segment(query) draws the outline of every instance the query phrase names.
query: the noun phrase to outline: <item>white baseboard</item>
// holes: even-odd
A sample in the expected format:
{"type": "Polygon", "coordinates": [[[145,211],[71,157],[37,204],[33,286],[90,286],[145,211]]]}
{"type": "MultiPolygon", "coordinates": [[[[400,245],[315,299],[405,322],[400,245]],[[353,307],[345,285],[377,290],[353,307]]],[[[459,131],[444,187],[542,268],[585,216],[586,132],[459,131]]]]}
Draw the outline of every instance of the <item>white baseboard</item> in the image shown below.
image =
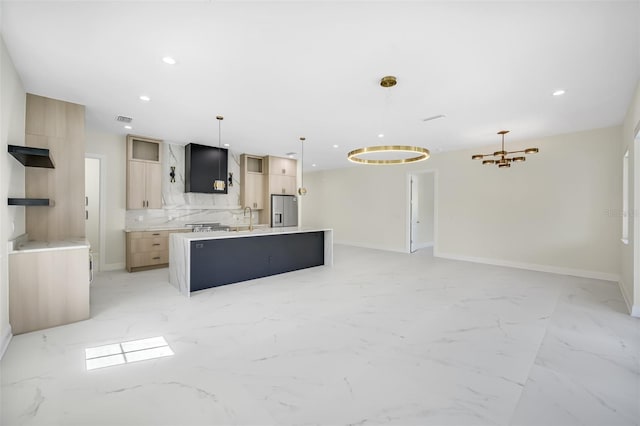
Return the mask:
{"type": "Polygon", "coordinates": [[[108,264],[104,264],[102,270],[105,271],[110,271],[121,270],[125,269],[125,263],[112,263],[108,264]]]}
{"type": "Polygon", "coordinates": [[[434,251],[434,256],[442,258],[472,262],[500,266],[544,272],[602,280],[608,281],[619,282],[621,277],[617,274],[614,274],[595,271],[567,268],[555,266],[534,264],[496,259],[465,256],[443,253],[439,251],[434,251]]]}
{"type": "Polygon", "coordinates": [[[416,250],[433,247],[434,243],[432,242],[428,242],[424,243],[417,243],[413,244],[413,249],[416,250]]]}
{"type": "Polygon", "coordinates": [[[397,249],[386,246],[372,244],[356,242],[346,241],[342,241],[334,240],[334,244],[344,245],[357,247],[364,248],[380,250],[396,252],[403,253],[408,253],[403,249],[397,249]]]}
{"type": "Polygon", "coordinates": [[[0,358],[1,360],[6,351],[13,336],[11,326],[12,325],[8,324],[5,331],[4,332],[0,338],[0,358]]]}

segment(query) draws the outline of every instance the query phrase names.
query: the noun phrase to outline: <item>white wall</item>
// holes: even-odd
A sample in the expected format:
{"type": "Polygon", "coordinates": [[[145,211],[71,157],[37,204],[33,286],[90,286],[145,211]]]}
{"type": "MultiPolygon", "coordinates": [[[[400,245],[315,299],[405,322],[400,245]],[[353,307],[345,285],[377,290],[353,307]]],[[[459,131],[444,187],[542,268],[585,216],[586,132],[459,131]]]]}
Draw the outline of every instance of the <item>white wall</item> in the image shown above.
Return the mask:
{"type": "Polygon", "coordinates": [[[425,170],[438,170],[437,206],[438,226],[435,244],[436,255],[618,280],[619,272],[619,219],[610,213],[621,205],[621,171],[619,165],[619,148],[622,131],[621,126],[551,137],[520,143],[507,144],[510,150],[533,146],[540,147],[540,153],[506,171],[470,160],[473,153],[495,150],[499,141],[483,149],[446,152],[434,155],[425,162],[407,166],[360,166],[306,174],[304,179],[309,191],[304,206],[305,223],[335,228],[335,242],[399,251],[406,251],[407,192],[405,188],[407,173],[425,170]]]}
{"type": "Polygon", "coordinates": [[[640,278],[637,265],[640,261],[640,248],[636,243],[640,237],[640,198],[640,176],[637,170],[637,166],[640,162],[640,149],[634,141],[634,137],[640,128],[640,81],[628,110],[623,125],[621,144],[619,149],[620,167],[622,163],[621,159],[624,152],[629,148],[629,205],[632,209],[629,224],[629,245],[620,243],[621,248],[620,281],[622,292],[634,316],[640,316],[640,278]]]}
{"type": "Polygon", "coordinates": [[[328,226],[334,229],[334,242],[395,251],[405,251],[406,214],[405,173],[406,169],[392,166],[363,166],[334,170],[305,173],[305,184],[309,194],[304,198],[302,206],[305,226],[328,226]]]}
{"type": "Polygon", "coordinates": [[[25,207],[13,206],[8,206],[6,201],[8,197],[24,197],[25,178],[24,167],[7,153],[7,144],[24,145],[25,141],[25,126],[26,94],[20,79],[8,54],[4,41],[0,37],[0,146],[3,153],[0,157],[0,357],[5,350],[11,335],[8,310],[8,271],[7,242],[24,233],[25,229],[25,207]]]}
{"type": "Polygon", "coordinates": [[[126,162],[126,140],[124,136],[100,132],[86,127],[86,153],[100,155],[102,159],[102,164],[106,181],[102,187],[106,193],[102,196],[105,202],[105,253],[101,253],[105,270],[123,269],[125,264],[125,236],[124,232],[126,207],[126,171],[125,166],[126,162]]]}

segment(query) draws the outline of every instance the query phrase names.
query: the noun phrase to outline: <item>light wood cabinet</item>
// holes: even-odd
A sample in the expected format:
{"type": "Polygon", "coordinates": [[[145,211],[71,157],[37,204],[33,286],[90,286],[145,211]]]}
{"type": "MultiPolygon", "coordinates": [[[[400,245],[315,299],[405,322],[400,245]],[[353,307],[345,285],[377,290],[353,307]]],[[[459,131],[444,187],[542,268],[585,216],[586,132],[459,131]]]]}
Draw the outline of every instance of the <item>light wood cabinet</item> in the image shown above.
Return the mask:
{"type": "Polygon", "coordinates": [[[295,195],[297,188],[297,161],[294,159],[271,156],[266,157],[267,165],[268,181],[266,198],[269,199],[271,194],[276,194],[295,195]]]}
{"type": "Polygon", "coordinates": [[[268,173],[271,175],[283,175],[296,177],[297,173],[297,161],[294,159],[271,156],[267,157],[268,163],[268,173]]]}
{"type": "Polygon", "coordinates": [[[169,234],[176,232],[190,232],[190,230],[186,229],[184,230],[147,231],[129,232],[126,235],[126,268],[128,272],[132,272],[167,266],[169,257],[169,234]]]}
{"type": "Polygon", "coordinates": [[[264,175],[260,174],[249,174],[244,177],[245,194],[242,203],[242,207],[250,207],[255,210],[260,210],[264,208],[264,175]]]}
{"type": "Polygon", "coordinates": [[[145,138],[129,135],[127,137],[127,209],[158,209],[162,207],[161,183],[162,172],[161,165],[161,145],[162,141],[154,139],[145,138]]]}
{"type": "Polygon", "coordinates": [[[16,252],[9,255],[9,310],[10,322],[14,335],[88,319],[90,314],[89,265],[89,251],[88,247],[70,249],[16,252]]]}
{"type": "Polygon", "coordinates": [[[241,175],[240,200],[242,208],[249,207],[255,210],[259,210],[264,209],[264,202],[265,198],[264,191],[265,187],[264,160],[262,157],[254,156],[242,153],[241,158],[240,169],[241,175]]]}
{"type": "Polygon", "coordinates": [[[295,195],[297,182],[295,176],[281,175],[269,175],[269,196],[272,194],[276,194],[295,195]]]}

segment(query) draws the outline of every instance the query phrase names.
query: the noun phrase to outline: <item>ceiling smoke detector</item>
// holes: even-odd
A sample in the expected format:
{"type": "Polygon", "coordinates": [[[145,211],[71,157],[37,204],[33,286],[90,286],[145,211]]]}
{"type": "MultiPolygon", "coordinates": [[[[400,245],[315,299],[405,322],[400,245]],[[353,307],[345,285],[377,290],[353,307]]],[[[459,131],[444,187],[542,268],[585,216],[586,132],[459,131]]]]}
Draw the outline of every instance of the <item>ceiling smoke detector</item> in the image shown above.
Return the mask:
{"type": "Polygon", "coordinates": [[[121,122],[127,123],[131,123],[132,122],[132,118],[131,117],[123,116],[120,115],[116,117],[116,121],[121,122]]]}

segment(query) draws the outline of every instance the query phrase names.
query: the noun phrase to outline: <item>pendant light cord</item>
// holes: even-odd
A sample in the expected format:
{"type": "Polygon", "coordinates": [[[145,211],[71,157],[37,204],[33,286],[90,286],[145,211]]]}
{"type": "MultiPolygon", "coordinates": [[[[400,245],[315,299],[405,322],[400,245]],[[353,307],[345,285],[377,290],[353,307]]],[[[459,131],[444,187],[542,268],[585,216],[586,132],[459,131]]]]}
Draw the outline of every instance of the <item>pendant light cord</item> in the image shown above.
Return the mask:
{"type": "Polygon", "coordinates": [[[222,116],[216,116],[217,121],[218,119],[219,127],[219,141],[218,162],[218,181],[222,181],[221,174],[221,158],[222,154],[221,149],[221,121],[222,121],[224,117],[222,116]]]}

